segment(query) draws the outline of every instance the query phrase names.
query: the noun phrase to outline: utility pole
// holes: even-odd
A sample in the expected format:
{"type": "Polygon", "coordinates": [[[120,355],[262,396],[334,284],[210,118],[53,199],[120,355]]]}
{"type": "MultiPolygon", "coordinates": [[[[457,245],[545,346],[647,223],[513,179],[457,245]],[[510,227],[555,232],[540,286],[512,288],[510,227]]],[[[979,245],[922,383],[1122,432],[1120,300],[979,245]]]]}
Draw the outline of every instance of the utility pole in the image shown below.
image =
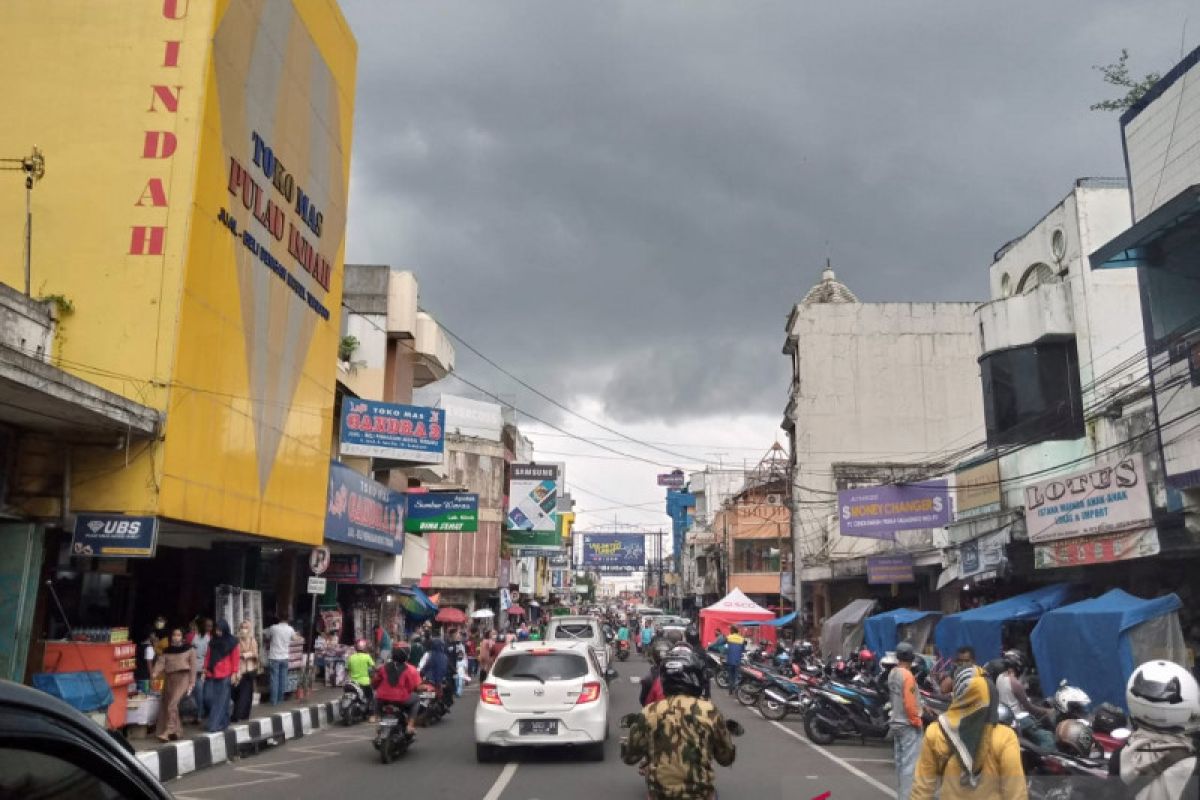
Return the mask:
{"type": "Polygon", "coordinates": [[[21,158],[0,158],[0,170],[11,171],[19,171],[25,174],[26,201],[25,206],[24,255],[24,292],[27,297],[31,297],[31,259],[32,225],[31,196],[34,183],[45,176],[45,160],[40,150],[34,145],[31,155],[21,158]]]}

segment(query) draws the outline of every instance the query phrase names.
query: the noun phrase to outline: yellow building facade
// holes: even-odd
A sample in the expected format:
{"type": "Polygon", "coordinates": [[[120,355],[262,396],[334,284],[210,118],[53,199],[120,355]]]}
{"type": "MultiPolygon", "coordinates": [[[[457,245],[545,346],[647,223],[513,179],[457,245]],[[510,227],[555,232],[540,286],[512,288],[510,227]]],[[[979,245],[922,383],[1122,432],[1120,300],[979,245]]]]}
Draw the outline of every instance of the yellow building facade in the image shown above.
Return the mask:
{"type": "MultiPolygon", "coordinates": [[[[81,4],[74,0],[7,0],[0,8],[5,47],[0,49],[0,69],[8,78],[6,119],[0,126],[0,157],[21,157],[37,145],[46,156],[46,175],[34,188],[30,294],[63,301],[52,361],[65,370],[164,414],[163,437],[131,448],[79,450],[71,475],[71,510],[155,515],[164,519],[312,545],[322,543],[332,433],[357,51],[355,40],[334,0],[141,0],[81,4]]],[[[23,288],[22,243],[25,195],[16,179],[0,183],[0,282],[23,288]]],[[[31,515],[56,513],[51,500],[39,499],[26,509],[31,515]]]]}

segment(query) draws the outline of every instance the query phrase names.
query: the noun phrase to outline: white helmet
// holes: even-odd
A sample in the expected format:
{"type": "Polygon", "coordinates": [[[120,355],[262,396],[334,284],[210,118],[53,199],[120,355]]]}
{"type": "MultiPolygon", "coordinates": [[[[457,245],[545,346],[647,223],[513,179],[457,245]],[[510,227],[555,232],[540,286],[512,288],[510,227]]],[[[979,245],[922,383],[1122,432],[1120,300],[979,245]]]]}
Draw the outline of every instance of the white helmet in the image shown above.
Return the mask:
{"type": "Polygon", "coordinates": [[[1068,685],[1064,679],[1053,697],[1054,706],[1060,714],[1069,715],[1086,715],[1091,705],[1091,700],[1088,694],[1079,688],[1068,685]]]}
{"type": "Polygon", "coordinates": [[[1200,727],[1200,689],[1195,678],[1182,666],[1162,659],[1143,663],[1135,669],[1127,684],[1126,698],[1131,717],[1138,723],[1160,730],[1178,729],[1188,733],[1200,727]]]}

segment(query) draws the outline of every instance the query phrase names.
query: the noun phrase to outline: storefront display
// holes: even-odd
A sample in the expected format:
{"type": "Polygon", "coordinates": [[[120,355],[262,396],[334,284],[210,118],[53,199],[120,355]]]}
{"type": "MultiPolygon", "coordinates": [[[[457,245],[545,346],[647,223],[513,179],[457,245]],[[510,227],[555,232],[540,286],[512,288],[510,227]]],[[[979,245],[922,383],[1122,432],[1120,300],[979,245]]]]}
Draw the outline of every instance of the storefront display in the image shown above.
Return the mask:
{"type": "Polygon", "coordinates": [[[48,641],[43,643],[42,672],[56,674],[82,672],[96,672],[102,674],[113,695],[113,702],[107,712],[107,723],[110,728],[117,729],[126,726],[127,703],[133,682],[137,647],[129,642],[114,643],[110,642],[100,643],[73,641],[48,641]]]}

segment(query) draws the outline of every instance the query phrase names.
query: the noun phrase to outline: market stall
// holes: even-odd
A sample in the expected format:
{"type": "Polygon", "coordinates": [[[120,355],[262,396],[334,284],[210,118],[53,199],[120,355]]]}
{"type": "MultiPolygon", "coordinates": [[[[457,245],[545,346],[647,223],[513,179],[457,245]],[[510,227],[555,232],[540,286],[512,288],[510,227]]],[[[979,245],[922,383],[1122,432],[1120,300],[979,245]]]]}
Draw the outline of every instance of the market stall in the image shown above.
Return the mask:
{"type": "Polygon", "coordinates": [[[1072,588],[1069,584],[1054,584],[1023,594],[942,618],[935,629],[935,641],[941,658],[952,657],[961,646],[974,647],[977,662],[981,664],[1000,656],[1003,651],[1004,626],[1018,622],[1034,623],[1046,613],[1069,602],[1072,588]]]}
{"type": "Polygon", "coordinates": [[[848,656],[862,646],[864,635],[864,622],[878,604],[877,600],[869,598],[852,601],[825,621],[822,625],[819,644],[821,656],[827,660],[839,655],[848,656]]]}
{"type": "Polygon", "coordinates": [[[896,609],[871,616],[864,622],[864,645],[878,656],[894,650],[900,641],[909,641],[918,653],[924,651],[941,616],[940,612],[909,609],[896,609]]]}
{"type": "Polygon", "coordinates": [[[1044,691],[1049,692],[1063,679],[1087,692],[1094,704],[1105,702],[1125,707],[1125,683],[1137,665],[1153,659],[1163,659],[1190,666],[1178,614],[1183,605],[1177,595],[1171,594],[1149,600],[1136,597],[1117,588],[1101,596],[1055,609],[1044,614],[1033,630],[1031,639],[1034,657],[1044,691]]]}
{"type": "MultiPolygon", "coordinates": [[[[726,633],[731,625],[741,625],[756,621],[774,621],[775,615],[748,598],[741,590],[735,588],[721,600],[700,611],[701,631],[701,641],[704,646],[711,644],[716,638],[716,631],[719,626],[726,633]]],[[[761,632],[760,637],[771,641],[775,640],[775,629],[768,627],[761,632]]]]}

